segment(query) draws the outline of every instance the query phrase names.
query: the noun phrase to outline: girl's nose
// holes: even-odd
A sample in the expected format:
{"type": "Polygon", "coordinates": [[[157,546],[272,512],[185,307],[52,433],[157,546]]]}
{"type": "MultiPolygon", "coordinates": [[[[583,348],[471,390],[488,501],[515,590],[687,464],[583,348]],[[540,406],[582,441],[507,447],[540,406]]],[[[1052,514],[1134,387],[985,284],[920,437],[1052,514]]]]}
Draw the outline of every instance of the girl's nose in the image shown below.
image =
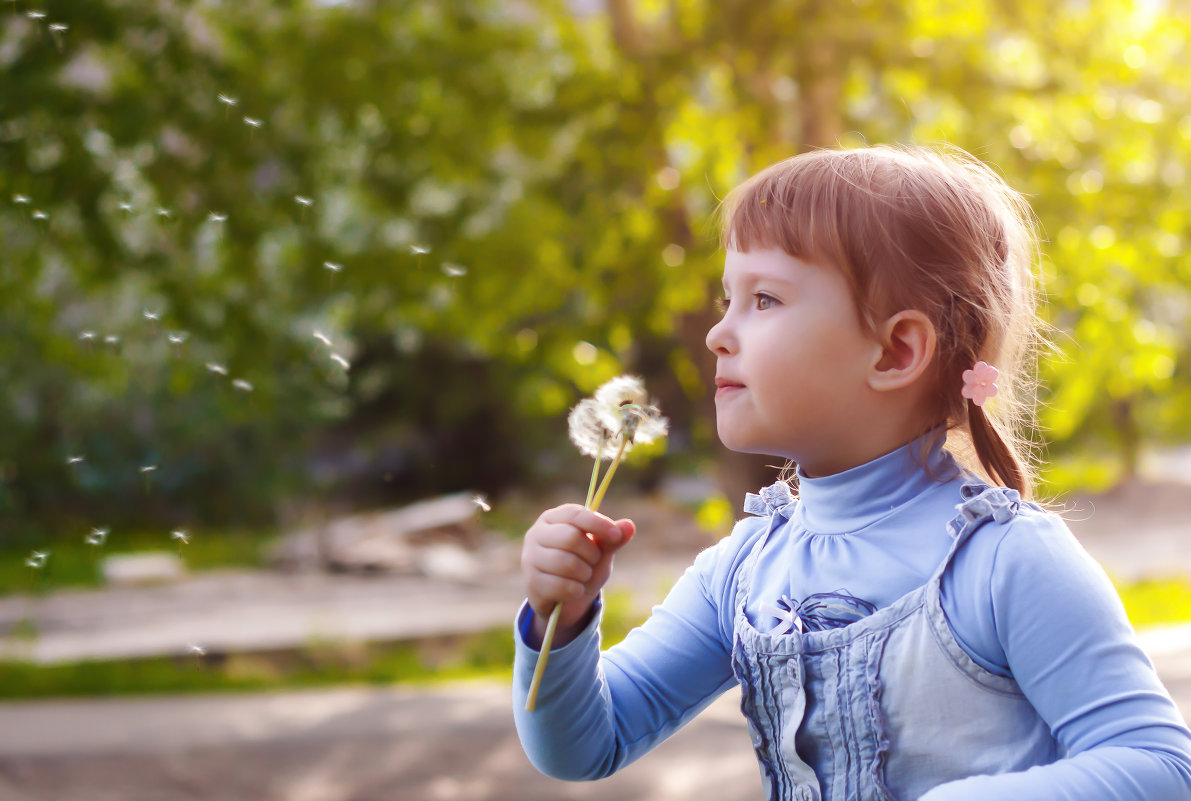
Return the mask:
{"type": "Polygon", "coordinates": [[[725,319],[722,319],[710,328],[705,341],[708,348],[716,355],[725,355],[732,352],[732,338],[725,319]]]}

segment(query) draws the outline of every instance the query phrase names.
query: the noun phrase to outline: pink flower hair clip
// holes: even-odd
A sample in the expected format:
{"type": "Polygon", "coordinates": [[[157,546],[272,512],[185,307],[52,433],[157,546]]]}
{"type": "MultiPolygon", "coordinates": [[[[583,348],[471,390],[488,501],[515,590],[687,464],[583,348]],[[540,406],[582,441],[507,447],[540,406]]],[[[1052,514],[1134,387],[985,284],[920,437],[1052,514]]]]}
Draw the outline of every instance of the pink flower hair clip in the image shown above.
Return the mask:
{"type": "Polygon", "coordinates": [[[982,407],[988,398],[995,396],[998,392],[998,387],[995,382],[999,375],[997,368],[982,361],[977,361],[973,368],[964,371],[962,375],[964,384],[961,393],[963,397],[969,399],[977,406],[982,407]]]}

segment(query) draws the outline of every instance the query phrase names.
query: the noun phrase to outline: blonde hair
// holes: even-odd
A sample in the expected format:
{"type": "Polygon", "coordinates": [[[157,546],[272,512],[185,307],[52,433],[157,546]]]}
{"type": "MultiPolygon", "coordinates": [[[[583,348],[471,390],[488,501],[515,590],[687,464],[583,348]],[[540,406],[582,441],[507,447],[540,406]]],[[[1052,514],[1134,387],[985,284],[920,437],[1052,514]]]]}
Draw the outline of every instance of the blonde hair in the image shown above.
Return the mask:
{"type": "Polygon", "coordinates": [[[847,280],[864,326],[874,334],[880,322],[899,311],[914,308],[927,316],[935,327],[938,344],[930,375],[937,388],[932,418],[963,465],[994,483],[1003,484],[1031,498],[1035,480],[1035,360],[1040,337],[1033,272],[1038,252],[1035,219],[1027,202],[986,165],[957,147],[938,150],[906,146],[881,146],[850,150],[816,150],[773,164],[730,192],[718,211],[721,245],[731,249],[779,248],[791,256],[840,269],[847,280]],[[961,397],[962,373],[980,359],[999,368],[998,395],[982,408],[961,397]]]}

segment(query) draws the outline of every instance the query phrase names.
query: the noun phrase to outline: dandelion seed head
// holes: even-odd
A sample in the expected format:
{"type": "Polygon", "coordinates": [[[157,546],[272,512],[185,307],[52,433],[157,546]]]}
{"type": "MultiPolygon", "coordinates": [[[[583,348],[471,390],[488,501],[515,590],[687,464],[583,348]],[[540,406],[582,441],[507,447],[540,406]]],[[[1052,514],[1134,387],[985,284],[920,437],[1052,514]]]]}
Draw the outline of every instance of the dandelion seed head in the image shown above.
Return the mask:
{"type": "Polygon", "coordinates": [[[463,266],[447,262],[443,264],[441,268],[444,274],[450,277],[461,277],[467,274],[467,268],[463,266]]]}
{"type": "Polygon", "coordinates": [[[237,390],[247,392],[252,392],[254,389],[253,384],[246,380],[242,379],[234,379],[232,383],[233,387],[237,390]]]}
{"type": "Polygon", "coordinates": [[[247,116],[243,118],[244,123],[253,128],[259,128],[264,124],[261,120],[247,116]]]}
{"type": "Polygon", "coordinates": [[[30,198],[24,195],[20,194],[13,195],[13,202],[17,204],[21,204],[26,205],[31,203],[30,198]]]}
{"type": "Polygon", "coordinates": [[[335,353],[331,353],[330,358],[346,370],[350,369],[350,362],[345,358],[339,354],[335,353]]]}
{"type": "Polygon", "coordinates": [[[475,505],[480,508],[483,512],[487,512],[491,511],[491,506],[483,495],[475,495],[472,500],[475,505]]]}
{"type": "Polygon", "coordinates": [[[212,362],[208,362],[206,365],[206,369],[210,372],[226,376],[228,372],[226,367],[220,364],[212,362]]]}
{"type": "Polygon", "coordinates": [[[580,401],[571,411],[568,416],[568,431],[570,439],[582,453],[593,458],[604,459],[614,458],[620,445],[613,443],[617,432],[605,423],[605,418],[595,400],[589,398],[580,401]]]}
{"type": "Polygon", "coordinates": [[[324,345],[328,347],[332,347],[332,341],[325,334],[320,331],[313,331],[313,337],[324,345]]]}
{"type": "Polygon", "coordinates": [[[85,330],[79,333],[78,339],[87,341],[94,340],[96,336],[95,332],[90,330],[85,330]]]}
{"type": "Polygon", "coordinates": [[[607,381],[597,389],[594,395],[595,401],[601,405],[610,409],[617,410],[624,404],[635,404],[644,405],[648,403],[648,396],[641,378],[629,375],[621,375],[607,381]]]}
{"type": "Polygon", "coordinates": [[[415,255],[421,255],[428,254],[431,250],[429,246],[419,245],[412,245],[410,248],[411,253],[415,255]]]}
{"type": "Polygon", "coordinates": [[[304,207],[308,207],[312,206],[314,201],[310,198],[299,195],[296,195],[294,198],[295,202],[304,207]]]}

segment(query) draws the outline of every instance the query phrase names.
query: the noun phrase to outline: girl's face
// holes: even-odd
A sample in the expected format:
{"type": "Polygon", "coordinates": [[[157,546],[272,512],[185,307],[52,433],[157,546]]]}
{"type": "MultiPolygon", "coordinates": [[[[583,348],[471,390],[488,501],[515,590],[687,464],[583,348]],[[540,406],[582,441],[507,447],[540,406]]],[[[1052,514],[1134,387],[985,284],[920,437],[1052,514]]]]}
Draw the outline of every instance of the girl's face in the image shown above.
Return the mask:
{"type": "Polygon", "coordinates": [[[716,424],[721,441],[732,450],[793,458],[809,475],[824,475],[852,465],[835,465],[833,458],[845,441],[855,440],[872,405],[867,371],[879,359],[880,347],[862,326],[844,275],[839,270],[802,261],[776,249],[744,251],[727,250],[723,279],[727,307],[722,320],[710,329],[705,342],[717,358],[716,424]]]}

